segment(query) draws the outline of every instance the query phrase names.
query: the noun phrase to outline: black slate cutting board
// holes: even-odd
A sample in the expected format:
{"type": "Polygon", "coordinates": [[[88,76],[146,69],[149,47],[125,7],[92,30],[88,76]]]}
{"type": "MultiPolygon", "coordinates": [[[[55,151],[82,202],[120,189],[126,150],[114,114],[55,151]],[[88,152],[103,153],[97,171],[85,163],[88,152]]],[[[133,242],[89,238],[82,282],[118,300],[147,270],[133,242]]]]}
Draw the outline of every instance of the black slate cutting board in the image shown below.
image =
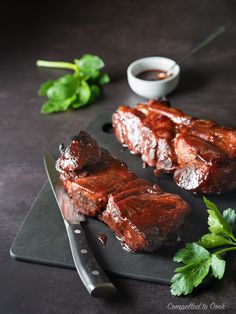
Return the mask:
{"type": "MultiPolygon", "coordinates": [[[[162,248],[156,252],[150,253],[132,253],[128,252],[123,249],[111,230],[104,224],[96,219],[88,218],[84,226],[88,240],[98,261],[105,270],[109,272],[120,276],[169,284],[175,268],[177,264],[172,261],[173,256],[179,247],[184,245],[185,242],[190,242],[195,240],[207,230],[207,214],[202,199],[201,195],[195,196],[190,192],[179,189],[169,175],[163,175],[158,178],[154,177],[152,169],[150,168],[143,169],[141,159],[137,156],[130,154],[128,150],[121,147],[115,138],[110,123],[111,113],[99,115],[87,130],[99,143],[117,157],[127,162],[130,169],[134,171],[137,175],[161,186],[165,191],[181,195],[192,207],[192,211],[186,224],[184,232],[183,242],[178,246],[162,248]],[[105,248],[97,238],[99,234],[103,234],[107,235],[107,242],[105,248]]],[[[11,248],[10,252],[12,257],[19,260],[58,266],[75,269],[74,266],[64,225],[58,208],[48,182],[43,187],[31,208],[11,248]]],[[[217,203],[222,210],[228,207],[236,208],[236,193],[234,191],[221,195],[209,196],[209,199],[217,203]]]]}

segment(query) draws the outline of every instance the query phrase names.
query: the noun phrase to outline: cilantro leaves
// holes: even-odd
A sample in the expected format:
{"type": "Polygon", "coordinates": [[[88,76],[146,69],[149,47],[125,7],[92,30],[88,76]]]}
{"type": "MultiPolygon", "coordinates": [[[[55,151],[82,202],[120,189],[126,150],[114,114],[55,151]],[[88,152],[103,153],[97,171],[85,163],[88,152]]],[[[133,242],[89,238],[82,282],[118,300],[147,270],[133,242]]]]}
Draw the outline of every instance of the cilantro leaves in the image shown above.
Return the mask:
{"type": "Polygon", "coordinates": [[[198,286],[208,274],[211,263],[210,254],[209,252],[209,257],[205,258],[202,258],[198,257],[198,258],[182,267],[176,268],[175,272],[176,272],[171,281],[172,282],[171,291],[172,295],[174,295],[178,296],[182,294],[186,295],[192,292],[193,288],[198,286]]]}
{"type": "Polygon", "coordinates": [[[223,275],[224,275],[226,262],[219,256],[215,254],[212,254],[211,259],[211,266],[213,275],[215,278],[222,279],[223,275]]]}
{"type": "Polygon", "coordinates": [[[171,280],[171,293],[176,296],[185,295],[191,293],[193,289],[201,284],[207,276],[212,276],[218,279],[222,279],[225,271],[226,262],[222,258],[223,254],[228,251],[236,250],[236,239],[233,233],[233,228],[236,218],[236,212],[231,208],[224,210],[222,215],[221,213],[215,204],[204,197],[204,201],[208,210],[209,218],[208,216],[209,233],[203,235],[197,243],[189,243],[183,248],[178,251],[174,257],[173,260],[177,262],[181,262],[185,265],[175,269],[175,274],[171,280]],[[209,251],[208,249],[214,249],[214,252],[209,251]]]}
{"type": "Polygon", "coordinates": [[[230,208],[227,208],[229,209],[224,210],[223,215],[224,218],[231,227],[234,225],[236,218],[236,214],[235,210],[234,210],[230,208]]]}
{"type": "Polygon", "coordinates": [[[188,264],[200,259],[205,259],[209,258],[210,255],[208,251],[204,248],[196,243],[188,243],[185,248],[180,249],[176,254],[173,259],[174,261],[179,262],[183,262],[184,264],[188,264]]]}
{"type": "Polygon", "coordinates": [[[101,85],[109,83],[110,79],[108,74],[100,72],[104,65],[104,61],[97,56],[86,54],[79,59],[75,59],[74,63],[62,62],[55,62],[39,60],[37,61],[37,65],[43,67],[48,67],[68,69],[74,71],[74,74],[68,74],[55,80],[49,80],[42,84],[39,90],[39,95],[48,97],[48,100],[42,105],[41,112],[44,113],[49,113],[65,111],[69,108],[77,109],[93,102],[101,96],[101,85]]]}
{"type": "Polygon", "coordinates": [[[230,237],[234,238],[234,237],[232,233],[232,226],[228,224],[216,205],[204,197],[204,201],[207,208],[208,208],[208,212],[209,216],[208,219],[209,231],[214,234],[219,234],[223,236],[230,237]]]}

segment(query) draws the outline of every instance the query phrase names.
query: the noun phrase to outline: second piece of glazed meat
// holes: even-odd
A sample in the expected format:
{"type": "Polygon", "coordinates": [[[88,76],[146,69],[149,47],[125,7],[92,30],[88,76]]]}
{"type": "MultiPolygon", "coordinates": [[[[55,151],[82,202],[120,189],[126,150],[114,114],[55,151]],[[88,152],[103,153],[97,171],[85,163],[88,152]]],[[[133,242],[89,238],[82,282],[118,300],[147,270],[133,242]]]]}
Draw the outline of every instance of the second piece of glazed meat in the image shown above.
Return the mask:
{"type": "Polygon", "coordinates": [[[136,251],[140,250],[153,251],[157,249],[177,232],[178,229],[182,226],[187,214],[190,212],[190,208],[186,202],[178,196],[170,193],[160,193],[160,191],[152,189],[149,186],[149,189],[137,189],[136,194],[135,191],[123,197],[118,194],[117,196],[110,195],[106,210],[102,214],[101,218],[131,250],[136,251]]]}
{"type": "Polygon", "coordinates": [[[151,184],[145,180],[139,178],[131,171],[127,167],[125,163],[115,158],[106,150],[98,145],[94,139],[84,132],[81,132],[66,149],[67,153],[62,152],[61,156],[56,163],[56,168],[60,173],[60,177],[66,190],[76,206],[77,210],[85,215],[98,217],[105,222],[128,247],[135,251],[142,250],[151,251],[156,250],[159,246],[167,241],[182,225],[186,216],[190,212],[190,207],[179,196],[163,192],[159,186],[151,184]],[[85,138],[87,145],[84,145],[85,138]]]}
{"type": "Polygon", "coordinates": [[[150,101],[145,104],[139,104],[132,108],[125,106],[120,106],[113,115],[112,121],[116,136],[118,140],[122,145],[127,146],[132,153],[139,154],[144,162],[150,166],[155,167],[154,173],[158,175],[160,172],[173,173],[175,182],[182,188],[195,192],[208,193],[221,193],[236,189],[236,130],[230,128],[217,125],[216,121],[197,119],[193,118],[177,109],[168,107],[164,104],[156,101],[150,101]]]}

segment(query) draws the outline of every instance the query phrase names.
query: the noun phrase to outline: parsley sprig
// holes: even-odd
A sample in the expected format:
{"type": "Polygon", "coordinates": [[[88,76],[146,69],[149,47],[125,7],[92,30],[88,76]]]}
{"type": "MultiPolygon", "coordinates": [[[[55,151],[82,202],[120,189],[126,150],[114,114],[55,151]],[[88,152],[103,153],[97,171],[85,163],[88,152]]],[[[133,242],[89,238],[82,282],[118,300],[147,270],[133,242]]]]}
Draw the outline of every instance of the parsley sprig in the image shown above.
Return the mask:
{"type": "Polygon", "coordinates": [[[48,100],[42,105],[41,112],[44,113],[49,113],[65,111],[69,108],[76,109],[91,103],[95,101],[101,95],[101,85],[109,83],[110,79],[108,74],[100,72],[104,65],[104,61],[97,56],[89,54],[85,54],[79,59],[75,59],[74,63],[64,62],[38,60],[36,64],[40,67],[55,68],[67,69],[74,71],[74,73],[63,76],[55,80],[49,80],[42,84],[39,90],[39,96],[48,96],[48,100]]]}
{"type": "Polygon", "coordinates": [[[193,289],[201,284],[207,276],[214,277],[221,280],[225,271],[226,262],[222,257],[226,252],[236,250],[236,238],[233,232],[233,228],[236,218],[236,211],[230,208],[223,211],[223,215],[215,204],[204,197],[204,202],[208,210],[208,219],[209,233],[203,235],[199,241],[186,244],[185,248],[179,250],[174,257],[174,261],[181,262],[185,265],[175,269],[175,274],[172,278],[171,293],[176,296],[185,295],[191,293],[193,289]]]}

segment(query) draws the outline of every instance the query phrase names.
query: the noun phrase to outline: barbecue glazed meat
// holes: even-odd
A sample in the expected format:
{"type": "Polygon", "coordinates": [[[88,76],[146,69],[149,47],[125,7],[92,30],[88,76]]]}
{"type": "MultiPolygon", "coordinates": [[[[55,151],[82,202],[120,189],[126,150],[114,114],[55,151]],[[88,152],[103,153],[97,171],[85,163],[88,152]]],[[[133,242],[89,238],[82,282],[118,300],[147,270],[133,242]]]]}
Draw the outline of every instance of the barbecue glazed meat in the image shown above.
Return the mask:
{"type": "Polygon", "coordinates": [[[101,213],[108,201],[108,195],[114,191],[121,190],[123,185],[132,179],[136,178],[135,174],[128,169],[125,163],[115,158],[106,150],[100,147],[92,137],[85,132],[82,131],[78,136],[74,138],[72,142],[65,150],[57,161],[56,164],[56,168],[60,173],[60,177],[68,194],[72,198],[74,203],[84,215],[95,216],[101,213]]]}
{"type": "Polygon", "coordinates": [[[70,174],[70,175],[74,173],[74,171],[82,169],[85,166],[91,166],[96,163],[100,161],[102,154],[101,149],[95,140],[89,136],[86,132],[81,131],[79,136],[73,137],[72,142],[68,147],[64,149],[60,158],[57,162],[57,170],[62,173],[66,174],[70,174]],[[79,140],[80,145],[77,144],[79,140]]]}
{"type": "Polygon", "coordinates": [[[210,142],[189,134],[178,134],[175,139],[174,145],[177,156],[179,167],[175,170],[174,175],[175,182],[181,187],[190,190],[195,190],[200,188],[202,193],[221,193],[227,190],[233,190],[236,186],[236,160],[231,160],[226,152],[210,142]]]}
{"type": "Polygon", "coordinates": [[[150,187],[147,189],[138,189],[132,191],[132,193],[127,193],[115,195],[110,195],[106,209],[102,214],[101,218],[131,250],[136,251],[140,250],[153,251],[159,248],[163,242],[168,242],[168,239],[172,237],[183,224],[186,216],[190,211],[189,206],[177,195],[161,192],[150,187]]]}
{"type": "Polygon", "coordinates": [[[130,151],[135,154],[140,155],[144,163],[155,168],[154,173],[158,175],[161,172],[172,173],[176,183],[182,188],[196,192],[207,193],[221,193],[232,190],[236,187],[236,130],[217,125],[216,121],[196,119],[189,116],[177,109],[171,108],[160,102],[154,101],[150,101],[145,104],[139,104],[132,108],[125,106],[120,106],[114,114],[112,118],[113,126],[117,139],[123,146],[127,146],[130,151]]]}
{"type": "Polygon", "coordinates": [[[126,106],[122,106],[113,114],[112,121],[116,136],[123,146],[127,146],[131,153],[141,155],[143,162],[148,165],[154,167],[158,170],[169,172],[176,168],[176,158],[172,143],[175,135],[175,124],[168,118],[162,115],[158,115],[152,111],[147,111],[145,107],[139,110],[138,104],[137,108],[130,108],[126,106]]]}
{"type": "Polygon", "coordinates": [[[56,163],[56,168],[60,173],[60,177],[66,190],[76,206],[79,212],[89,216],[98,216],[100,220],[104,221],[128,247],[134,251],[142,250],[151,251],[156,249],[163,243],[173,236],[182,225],[186,216],[190,211],[189,205],[176,195],[163,192],[159,186],[151,184],[145,180],[139,178],[127,168],[126,164],[112,156],[108,151],[98,145],[94,139],[84,132],[81,132],[78,136],[74,137],[71,144],[62,152],[61,156],[56,163]]]}

